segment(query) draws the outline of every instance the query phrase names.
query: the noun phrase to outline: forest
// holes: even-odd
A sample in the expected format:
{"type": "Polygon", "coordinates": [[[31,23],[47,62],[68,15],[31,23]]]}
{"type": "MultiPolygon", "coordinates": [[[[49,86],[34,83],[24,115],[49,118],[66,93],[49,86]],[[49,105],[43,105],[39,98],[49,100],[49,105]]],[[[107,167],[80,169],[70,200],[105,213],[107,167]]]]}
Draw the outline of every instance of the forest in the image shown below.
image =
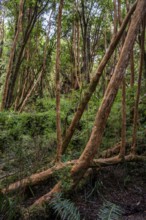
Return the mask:
{"type": "Polygon", "coordinates": [[[146,0],[13,0],[0,0],[0,220],[82,220],[146,220],[146,215],[146,36],[146,0]]]}

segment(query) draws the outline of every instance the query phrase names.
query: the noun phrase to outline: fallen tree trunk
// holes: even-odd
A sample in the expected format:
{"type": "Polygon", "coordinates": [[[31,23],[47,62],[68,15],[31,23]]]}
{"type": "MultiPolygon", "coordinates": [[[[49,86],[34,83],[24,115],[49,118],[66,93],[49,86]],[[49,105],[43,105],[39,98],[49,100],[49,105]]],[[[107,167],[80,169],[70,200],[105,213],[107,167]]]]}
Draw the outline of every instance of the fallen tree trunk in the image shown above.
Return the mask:
{"type": "MultiPolygon", "coordinates": [[[[118,156],[104,159],[95,159],[93,162],[93,167],[106,166],[110,166],[116,164],[121,163],[125,161],[129,162],[146,161],[146,156],[141,156],[130,154],[122,158],[118,156]]],[[[55,193],[59,193],[62,189],[62,183],[60,180],[52,189],[51,191],[46,194],[42,196],[33,203],[28,209],[28,211],[36,207],[37,206],[43,205],[45,203],[50,201],[53,197],[55,193]]],[[[85,172],[84,178],[85,176],[85,178],[89,176],[91,172],[89,172],[91,171],[87,172],[87,176],[85,172]]],[[[100,168],[99,169],[100,171],[100,168]]]]}
{"type": "MultiPolygon", "coordinates": [[[[117,155],[120,151],[120,149],[122,144],[121,140],[120,142],[116,143],[114,146],[107,149],[99,153],[97,158],[108,158],[114,156],[112,155],[117,155]]],[[[140,142],[139,145],[141,147],[137,148],[136,154],[137,152],[137,155],[140,150],[140,154],[144,154],[144,152],[146,148],[146,144],[142,142],[140,142]]],[[[125,152],[126,154],[130,153],[131,149],[132,142],[131,141],[127,141],[125,147],[125,152]]],[[[137,138],[137,142],[140,141],[142,140],[138,140],[137,138]]]]}
{"type": "Polygon", "coordinates": [[[60,192],[61,190],[61,181],[59,181],[53,188],[51,191],[41,197],[35,201],[31,207],[32,207],[43,204],[45,202],[51,200],[52,196],[56,193],[60,192]]]}
{"type": "Polygon", "coordinates": [[[120,150],[121,144],[121,142],[118,143],[114,146],[110,148],[107,148],[109,149],[102,151],[100,154],[99,152],[98,158],[106,158],[110,157],[115,154],[118,154],[120,150]]]}
{"type": "Polygon", "coordinates": [[[1,190],[0,192],[4,194],[7,193],[12,192],[21,188],[24,188],[29,185],[34,185],[39,183],[49,178],[54,172],[62,169],[68,166],[72,165],[77,161],[75,160],[71,161],[69,161],[65,163],[60,163],[54,166],[53,167],[39,173],[33,174],[29,177],[27,177],[21,180],[11,184],[7,187],[1,190]]]}
{"type": "Polygon", "coordinates": [[[101,165],[101,166],[104,165],[104,166],[107,165],[112,165],[122,162],[126,161],[129,162],[135,162],[142,161],[146,161],[146,156],[138,155],[128,154],[130,155],[127,155],[123,158],[121,158],[118,154],[118,156],[102,159],[103,158],[93,160],[93,165],[97,166],[98,164],[98,166],[101,165]]]}
{"type": "MultiPolygon", "coordinates": [[[[67,167],[75,165],[75,164],[77,161],[78,160],[73,160],[65,163],[61,163],[57,165],[53,166],[53,167],[39,173],[33,174],[29,177],[27,177],[23,179],[11,184],[7,187],[2,189],[0,192],[4,194],[19,190],[31,185],[32,186],[44,181],[54,174],[55,172],[67,167]]],[[[109,157],[94,159],[92,164],[90,166],[91,168],[96,167],[100,168],[102,166],[108,165],[112,165],[125,161],[146,161],[146,155],[142,156],[138,155],[132,156],[134,155],[126,155],[123,160],[118,156],[113,157],[109,157]]],[[[119,145],[118,145],[113,148],[111,148],[111,152],[115,151],[113,150],[117,150],[116,151],[118,155],[117,149],[118,151],[120,148],[120,142],[119,145]]],[[[105,154],[106,153],[102,154],[105,155],[105,154]]],[[[86,176],[85,174],[84,176],[86,176]]]]}
{"type": "Polygon", "coordinates": [[[34,211],[36,207],[40,206],[45,203],[50,201],[53,197],[56,194],[54,193],[59,193],[61,190],[61,181],[59,181],[52,189],[52,190],[38,199],[30,206],[28,207],[30,208],[25,209],[24,208],[22,212],[23,218],[23,220],[27,220],[30,219],[31,210],[33,213],[33,209],[34,211]]]}

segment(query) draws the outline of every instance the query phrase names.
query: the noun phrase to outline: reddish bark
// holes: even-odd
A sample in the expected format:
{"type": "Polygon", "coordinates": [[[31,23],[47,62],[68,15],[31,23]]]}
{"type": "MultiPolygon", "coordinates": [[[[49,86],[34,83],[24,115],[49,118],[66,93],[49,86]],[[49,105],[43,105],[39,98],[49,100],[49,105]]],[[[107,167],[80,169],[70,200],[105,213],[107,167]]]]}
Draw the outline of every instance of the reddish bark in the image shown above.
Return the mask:
{"type": "Polygon", "coordinates": [[[113,75],[106,90],[102,103],[97,113],[92,131],[90,138],[83,152],[78,161],[73,167],[71,172],[73,180],[74,180],[74,184],[77,184],[80,180],[90,165],[101,143],[107,120],[111,110],[112,105],[114,101],[120,85],[125,73],[126,68],[127,68],[130,57],[130,54],[132,50],[140,24],[143,18],[146,13],[146,1],[144,0],[139,0],[134,14],[132,18],[131,22],[121,53],[117,64],[113,75]]]}
{"type": "Polygon", "coordinates": [[[100,78],[105,67],[107,63],[111,57],[122,36],[129,21],[135,9],[136,5],[136,2],[132,7],[131,9],[124,20],[116,36],[114,36],[108,49],[100,63],[97,70],[96,71],[95,75],[92,79],[86,92],[79,105],[77,110],[67,131],[62,145],[63,153],[65,152],[68,145],[73,135],[77,125],[79,122],[88,103],[91,97],[95,90],[100,78]]]}

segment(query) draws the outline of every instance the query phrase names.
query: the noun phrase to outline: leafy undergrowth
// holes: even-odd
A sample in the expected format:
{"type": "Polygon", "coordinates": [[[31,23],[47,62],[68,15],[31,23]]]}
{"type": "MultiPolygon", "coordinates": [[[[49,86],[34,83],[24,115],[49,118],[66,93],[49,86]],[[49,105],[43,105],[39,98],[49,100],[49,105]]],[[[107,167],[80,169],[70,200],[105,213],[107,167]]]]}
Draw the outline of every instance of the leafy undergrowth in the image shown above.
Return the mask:
{"type": "MultiPolygon", "coordinates": [[[[34,107],[31,105],[31,112],[19,114],[11,112],[1,112],[0,115],[0,179],[0,189],[17,180],[21,180],[23,177],[28,176],[32,173],[38,172],[52,166],[50,163],[56,154],[56,126],[55,99],[49,100],[42,99],[37,102],[34,107]]],[[[75,192],[67,198],[75,204],[79,211],[81,220],[105,219],[115,218],[126,219],[146,219],[145,214],[146,208],[146,165],[141,163],[137,164],[130,163],[103,168],[100,172],[94,174],[86,186],[82,187],[79,191],[75,192]]],[[[16,194],[4,198],[0,195],[1,207],[1,215],[0,219],[22,219],[19,215],[19,210],[23,207],[27,208],[30,205],[38,198],[49,191],[57,181],[56,179],[49,179],[41,184],[21,191],[16,194]]],[[[63,162],[74,159],[79,158],[89,138],[97,110],[101,101],[95,92],[82,118],[77,127],[66,153],[62,158],[63,162]]],[[[118,143],[121,139],[121,92],[119,92],[107,123],[102,144],[100,149],[102,150],[118,143]]],[[[71,97],[61,99],[61,116],[62,134],[65,135],[67,127],[69,126],[80,99],[80,94],[74,92],[71,97]]],[[[146,106],[143,98],[140,103],[137,138],[137,145],[140,146],[137,153],[141,154],[145,148],[146,138],[146,128],[145,124],[146,114],[146,106]]],[[[131,144],[132,130],[132,121],[133,115],[130,110],[133,103],[129,102],[131,95],[131,90],[127,94],[127,142],[131,144]]],[[[32,214],[30,219],[49,219],[51,220],[60,219],[60,213],[57,218],[53,208],[48,207],[47,209],[40,210],[39,214],[32,214]]],[[[62,210],[66,201],[62,197],[61,202],[65,201],[62,206],[62,210]]]]}
{"type": "MultiPolygon", "coordinates": [[[[125,163],[118,165],[111,166],[103,168],[99,171],[94,170],[92,177],[90,177],[84,186],[67,196],[59,195],[56,196],[51,205],[47,205],[44,209],[37,210],[37,212],[31,214],[28,219],[39,219],[62,220],[60,219],[70,220],[72,216],[72,218],[84,220],[126,220],[142,220],[146,219],[146,163],[125,163]]],[[[21,197],[21,201],[17,201],[12,197],[6,200],[6,207],[3,207],[3,212],[0,219],[23,219],[18,214],[18,212],[13,214],[14,206],[16,211],[17,211],[23,207],[27,208],[38,198],[49,191],[56,181],[56,180],[51,178],[42,183],[39,185],[29,188],[22,192],[18,192],[19,197],[21,197]]]]}

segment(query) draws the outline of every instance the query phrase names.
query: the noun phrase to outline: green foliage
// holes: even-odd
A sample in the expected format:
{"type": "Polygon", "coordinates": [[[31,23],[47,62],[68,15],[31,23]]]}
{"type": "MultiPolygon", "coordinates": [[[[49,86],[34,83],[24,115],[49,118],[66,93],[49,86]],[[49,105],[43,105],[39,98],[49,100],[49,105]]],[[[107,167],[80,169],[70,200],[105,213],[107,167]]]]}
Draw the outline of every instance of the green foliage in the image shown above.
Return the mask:
{"type": "Polygon", "coordinates": [[[70,172],[72,167],[70,166],[66,166],[68,167],[65,167],[62,169],[58,171],[55,171],[55,175],[57,179],[62,181],[62,184],[61,185],[64,192],[68,191],[68,189],[69,191],[72,184],[71,172],[70,172]]]}
{"type": "Polygon", "coordinates": [[[104,205],[100,208],[98,216],[100,220],[118,220],[118,219],[120,220],[123,213],[123,211],[120,206],[117,205],[108,201],[106,201],[102,204],[104,205]]]}
{"type": "Polygon", "coordinates": [[[55,113],[49,114],[48,112],[44,113],[31,114],[29,113],[24,113],[20,115],[15,113],[9,113],[3,112],[5,113],[0,113],[0,125],[1,129],[0,140],[1,146],[9,145],[9,142],[13,140],[13,141],[17,141],[22,139],[22,136],[28,136],[32,137],[41,136],[47,136],[51,137],[50,135],[52,132],[54,137],[54,132],[56,128],[55,119],[55,113]]]}
{"type": "Polygon", "coordinates": [[[57,216],[60,216],[61,220],[80,220],[80,215],[78,210],[75,206],[73,202],[72,202],[68,199],[63,198],[62,195],[62,194],[57,193],[51,201],[50,205],[53,210],[54,210],[55,214],[57,214],[57,216]]]}
{"type": "Polygon", "coordinates": [[[2,213],[3,218],[1,219],[5,219],[10,220],[18,218],[20,215],[19,211],[18,202],[15,198],[15,200],[12,198],[5,196],[1,194],[0,195],[0,213],[2,213]]]}

